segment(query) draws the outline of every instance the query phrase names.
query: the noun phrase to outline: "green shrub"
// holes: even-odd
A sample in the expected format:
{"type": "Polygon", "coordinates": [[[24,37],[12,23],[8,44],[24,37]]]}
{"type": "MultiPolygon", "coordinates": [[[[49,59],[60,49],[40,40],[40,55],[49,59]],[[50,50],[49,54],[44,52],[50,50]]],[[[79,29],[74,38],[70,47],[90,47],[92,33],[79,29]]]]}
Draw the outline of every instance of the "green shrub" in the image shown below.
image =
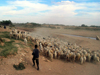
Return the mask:
{"type": "Polygon", "coordinates": [[[25,67],[23,63],[19,63],[19,65],[15,65],[14,63],[13,67],[17,70],[21,70],[25,69],[25,67]]]}

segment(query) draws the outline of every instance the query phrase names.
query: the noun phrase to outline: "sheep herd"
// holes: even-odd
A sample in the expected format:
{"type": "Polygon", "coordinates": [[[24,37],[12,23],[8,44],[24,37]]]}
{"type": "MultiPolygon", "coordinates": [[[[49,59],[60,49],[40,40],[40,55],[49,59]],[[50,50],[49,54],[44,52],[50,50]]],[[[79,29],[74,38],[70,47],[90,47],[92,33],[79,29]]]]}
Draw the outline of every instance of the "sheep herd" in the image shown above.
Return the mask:
{"type": "Polygon", "coordinates": [[[82,64],[86,62],[99,62],[100,58],[100,50],[91,51],[91,50],[87,48],[83,48],[82,46],[79,46],[74,43],[74,44],[63,41],[57,38],[51,38],[50,36],[46,37],[39,36],[35,37],[27,36],[27,33],[26,32],[18,31],[16,30],[18,29],[15,29],[11,31],[10,34],[10,38],[13,37],[17,39],[24,39],[24,41],[26,44],[27,46],[27,41],[29,41],[33,42],[33,43],[38,45],[39,47],[40,53],[41,53],[45,56],[49,58],[50,58],[51,61],[53,61],[53,59],[60,59],[64,60],[68,62],[80,62],[78,63],[82,64]]]}

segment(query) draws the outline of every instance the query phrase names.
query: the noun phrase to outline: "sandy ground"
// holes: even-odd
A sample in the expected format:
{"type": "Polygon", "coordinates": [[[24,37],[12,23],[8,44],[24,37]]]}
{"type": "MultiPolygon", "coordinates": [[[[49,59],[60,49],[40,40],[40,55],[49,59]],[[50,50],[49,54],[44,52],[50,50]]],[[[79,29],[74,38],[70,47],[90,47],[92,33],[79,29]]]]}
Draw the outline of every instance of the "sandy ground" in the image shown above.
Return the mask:
{"type": "MultiPolygon", "coordinates": [[[[100,62],[96,63],[91,63],[87,62],[82,65],[79,64],[81,63],[75,63],[77,62],[71,63],[72,62],[67,62],[63,60],[54,59],[53,62],[49,61],[50,62],[46,62],[47,58],[43,57],[45,56],[40,55],[39,62],[40,60],[40,70],[38,71],[36,70],[36,66],[34,67],[32,67],[32,54],[31,56],[32,51],[27,47],[25,49],[18,46],[19,50],[19,51],[18,55],[9,57],[8,58],[4,58],[3,61],[0,61],[0,75],[52,75],[50,74],[55,75],[100,75],[100,62]],[[26,59],[26,60],[28,64],[24,66],[27,68],[21,71],[17,71],[13,68],[13,64],[19,62],[16,60],[20,59],[19,56],[20,56],[26,59]],[[24,57],[23,54],[20,53],[26,53],[24,57]]],[[[76,43],[78,45],[80,45],[86,48],[90,48],[92,50],[96,50],[100,49],[100,41],[90,39],[86,38],[78,37],[69,36],[65,35],[67,36],[62,35],[63,33],[68,34],[72,34],[86,36],[96,37],[94,36],[99,35],[100,37],[100,32],[96,31],[97,32],[91,31],[82,31],[72,30],[56,29],[42,28],[38,28],[34,30],[37,30],[35,31],[30,33],[31,36],[35,37],[36,35],[41,36],[47,37],[48,36],[57,37],[67,42],[76,43]]]]}

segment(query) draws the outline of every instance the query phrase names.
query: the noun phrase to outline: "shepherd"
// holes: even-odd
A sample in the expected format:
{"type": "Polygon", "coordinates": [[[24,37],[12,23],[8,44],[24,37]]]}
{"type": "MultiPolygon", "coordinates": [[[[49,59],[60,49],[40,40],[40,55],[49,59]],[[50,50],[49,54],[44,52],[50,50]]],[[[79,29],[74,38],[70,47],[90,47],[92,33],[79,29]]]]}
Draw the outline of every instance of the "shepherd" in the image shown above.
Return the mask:
{"type": "Polygon", "coordinates": [[[38,47],[39,46],[35,45],[35,49],[34,49],[32,54],[33,56],[32,60],[33,62],[33,66],[35,66],[35,61],[36,59],[37,69],[38,71],[39,69],[39,50],[37,49],[38,47]]]}
{"type": "Polygon", "coordinates": [[[6,26],[4,26],[4,29],[6,29],[6,26]]]}

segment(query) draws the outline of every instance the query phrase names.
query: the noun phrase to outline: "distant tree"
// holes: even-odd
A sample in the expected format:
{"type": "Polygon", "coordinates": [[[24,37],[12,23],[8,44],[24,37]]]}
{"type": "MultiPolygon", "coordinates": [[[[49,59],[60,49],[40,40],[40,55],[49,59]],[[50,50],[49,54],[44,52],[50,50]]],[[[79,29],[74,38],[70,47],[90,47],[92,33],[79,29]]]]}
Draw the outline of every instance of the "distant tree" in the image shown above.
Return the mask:
{"type": "Polygon", "coordinates": [[[42,24],[34,23],[32,22],[31,24],[35,27],[40,27],[41,25],[42,24]]]}
{"type": "Polygon", "coordinates": [[[0,24],[8,26],[6,25],[12,25],[12,22],[9,20],[4,20],[0,22],[0,24]]]}
{"type": "Polygon", "coordinates": [[[100,26],[92,25],[89,27],[100,27],[100,26]]]}
{"type": "Polygon", "coordinates": [[[82,23],[81,27],[87,27],[87,25],[83,24],[82,23]]]}

